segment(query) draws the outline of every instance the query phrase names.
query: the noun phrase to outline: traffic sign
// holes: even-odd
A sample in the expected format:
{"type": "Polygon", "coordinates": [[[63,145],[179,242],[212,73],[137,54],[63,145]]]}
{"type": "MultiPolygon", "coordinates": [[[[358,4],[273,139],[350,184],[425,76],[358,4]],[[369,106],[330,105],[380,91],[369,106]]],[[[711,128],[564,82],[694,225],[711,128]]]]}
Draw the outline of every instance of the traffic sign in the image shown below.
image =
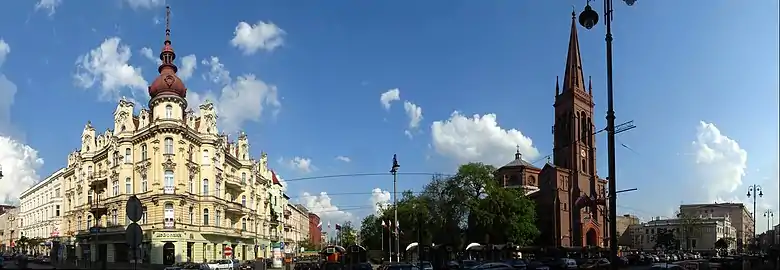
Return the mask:
{"type": "Polygon", "coordinates": [[[225,246],[224,251],[224,256],[229,257],[231,257],[233,254],[233,250],[231,246],[225,246]]]}
{"type": "Polygon", "coordinates": [[[130,223],[126,229],[126,233],[125,233],[127,245],[133,250],[137,249],[140,245],[142,241],[142,238],[143,234],[142,229],[138,224],[133,222],[134,223],[130,223]]]}
{"type": "Polygon", "coordinates": [[[141,220],[142,216],[142,204],[140,200],[134,195],[131,195],[126,204],[126,212],[127,218],[133,222],[137,222],[141,220]]]}
{"type": "Polygon", "coordinates": [[[90,233],[99,233],[100,231],[100,227],[94,226],[96,227],[91,227],[90,229],[90,233]]]}

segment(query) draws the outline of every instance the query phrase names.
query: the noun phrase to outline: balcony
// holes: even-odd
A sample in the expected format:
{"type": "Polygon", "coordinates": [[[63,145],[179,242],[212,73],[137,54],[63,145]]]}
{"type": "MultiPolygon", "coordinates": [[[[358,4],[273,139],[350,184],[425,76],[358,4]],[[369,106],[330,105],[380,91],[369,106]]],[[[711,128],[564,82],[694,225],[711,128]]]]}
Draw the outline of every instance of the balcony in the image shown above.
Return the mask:
{"type": "Polygon", "coordinates": [[[227,188],[232,189],[234,189],[243,190],[246,185],[246,182],[241,180],[240,178],[234,175],[227,175],[225,178],[225,183],[227,188]]]}
{"type": "Polygon", "coordinates": [[[175,228],[175,225],[174,218],[164,218],[163,228],[166,229],[171,229],[175,228]]]}
{"type": "Polygon", "coordinates": [[[227,202],[226,213],[237,215],[242,215],[243,213],[243,207],[240,203],[234,202],[227,202]]]}
{"type": "Polygon", "coordinates": [[[99,198],[96,199],[88,200],[89,211],[94,217],[98,219],[103,216],[106,215],[108,209],[106,204],[104,200],[103,201],[99,198]]]}
{"type": "Polygon", "coordinates": [[[88,176],[87,178],[89,185],[92,189],[98,190],[107,186],[107,183],[108,175],[107,171],[100,171],[88,176]]]}
{"type": "Polygon", "coordinates": [[[175,194],[175,187],[173,186],[164,186],[163,189],[163,194],[175,194]]]}

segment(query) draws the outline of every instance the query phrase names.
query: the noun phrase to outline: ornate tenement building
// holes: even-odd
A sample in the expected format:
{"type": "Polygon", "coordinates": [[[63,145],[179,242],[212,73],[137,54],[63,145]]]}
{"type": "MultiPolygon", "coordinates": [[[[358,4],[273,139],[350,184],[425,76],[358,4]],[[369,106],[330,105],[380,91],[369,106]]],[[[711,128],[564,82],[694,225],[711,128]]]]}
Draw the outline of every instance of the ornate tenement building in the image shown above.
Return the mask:
{"type": "Polygon", "coordinates": [[[242,133],[234,141],[218,131],[217,113],[212,103],[207,101],[199,106],[199,115],[192,110],[186,100],[187,89],[177,74],[176,58],[170,38],[170,28],[166,27],[165,41],[160,56],[159,76],[152,82],[148,89],[150,99],[147,108],[138,108],[131,102],[121,99],[113,114],[114,128],[99,132],[89,121],[82,130],[80,148],[67,156],[67,166],[62,174],[65,193],[64,221],[67,227],[61,239],[68,247],[68,257],[86,257],[94,261],[127,262],[132,255],[126,242],[125,230],[129,222],[126,217],[126,202],[130,195],[137,195],[142,203],[143,218],[138,222],[143,230],[143,238],[139,254],[144,263],[163,264],[185,261],[201,262],[224,258],[225,247],[230,246],[236,259],[246,260],[270,255],[266,248],[274,244],[273,240],[279,240],[278,234],[273,234],[280,226],[282,206],[276,201],[283,196],[281,185],[268,167],[268,157],[264,152],[258,160],[250,157],[250,145],[246,134],[242,133]]]}
{"type": "Polygon", "coordinates": [[[7,252],[12,250],[16,246],[16,242],[20,237],[19,222],[20,222],[18,218],[19,210],[18,208],[10,208],[0,215],[0,251],[7,252]]]}
{"type": "Polygon", "coordinates": [[[736,242],[736,249],[741,250],[750,242],[754,234],[753,227],[755,222],[752,215],[743,203],[715,203],[711,204],[688,204],[680,205],[679,209],[679,213],[690,218],[717,217],[729,217],[732,225],[736,230],[735,236],[736,242]]]}
{"type": "Polygon", "coordinates": [[[284,231],[285,253],[296,253],[300,252],[301,242],[308,240],[309,236],[309,211],[302,205],[298,204],[296,205],[288,203],[284,211],[285,220],[284,223],[284,231]]]}
{"type": "Polygon", "coordinates": [[[20,210],[19,219],[21,232],[19,236],[24,236],[42,244],[32,248],[40,252],[48,251],[52,247],[54,242],[62,230],[63,202],[62,176],[65,169],[60,169],[30,188],[20,193],[20,210]]]}
{"type": "Polygon", "coordinates": [[[562,86],[556,81],[554,101],[553,150],[552,160],[540,168],[524,160],[518,150],[513,161],[497,170],[495,174],[500,185],[511,188],[522,188],[530,198],[536,201],[538,214],[537,227],[541,230],[540,245],[551,246],[608,246],[607,232],[608,222],[605,218],[608,212],[604,199],[607,180],[600,178],[596,171],[596,146],[595,127],[592,121],[594,106],[591,83],[586,84],[583,73],[574,13],[572,18],[568,50],[562,86]]]}

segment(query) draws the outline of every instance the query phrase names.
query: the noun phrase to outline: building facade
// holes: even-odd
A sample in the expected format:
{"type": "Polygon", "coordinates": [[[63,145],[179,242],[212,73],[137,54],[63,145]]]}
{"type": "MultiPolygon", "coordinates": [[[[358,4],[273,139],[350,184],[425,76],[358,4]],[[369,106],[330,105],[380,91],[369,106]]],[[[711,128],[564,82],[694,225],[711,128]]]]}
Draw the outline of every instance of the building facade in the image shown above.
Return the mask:
{"type": "Polygon", "coordinates": [[[616,222],[618,241],[620,246],[624,246],[631,247],[633,243],[633,233],[632,226],[639,225],[640,221],[638,217],[631,215],[625,215],[621,216],[618,216],[616,222]]]}
{"type": "Polygon", "coordinates": [[[741,250],[747,247],[748,244],[754,236],[754,220],[752,215],[744,204],[740,203],[714,203],[712,204],[688,204],[680,205],[679,210],[679,214],[684,216],[696,218],[697,217],[729,217],[736,231],[735,239],[736,241],[736,249],[741,250]]]}
{"type": "Polygon", "coordinates": [[[586,84],[583,73],[578,40],[576,19],[573,15],[571,25],[568,49],[562,85],[557,81],[555,86],[553,135],[554,143],[552,160],[540,167],[525,161],[518,150],[513,161],[497,170],[495,174],[498,182],[504,186],[521,188],[536,202],[538,214],[537,226],[540,230],[541,234],[537,244],[543,246],[608,246],[607,235],[608,222],[606,217],[609,212],[605,199],[605,188],[607,181],[599,177],[597,171],[595,126],[592,121],[594,106],[591,83],[586,84]]]}
{"type": "Polygon", "coordinates": [[[64,191],[62,185],[62,176],[65,170],[60,169],[30,188],[22,192],[19,197],[20,203],[20,209],[19,218],[21,234],[20,235],[32,240],[35,247],[31,247],[31,252],[48,252],[52,246],[62,230],[63,202],[64,191]]]}
{"type": "Polygon", "coordinates": [[[309,240],[314,247],[321,247],[323,242],[323,236],[321,228],[321,218],[317,214],[309,212],[308,219],[309,240]]]}
{"type": "Polygon", "coordinates": [[[200,104],[198,114],[188,104],[186,98],[187,89],[176,73],[178,69],[174,62],[176,55],[173,50],[168,27],[160,58],[159,75],[149,87],[149,107],[137,109],[134,103],[121,99],[113,114],[113,128],[100,132],[88,121],[80,137],[80,148],[67,156],[67,166],[62,173],[65,202],[63,219],[65,226],[61,241],[66,245],[69,257],[87,258],[93,261],[124,262],[137,261],[145,263],[168,265],[185,261],[201,262],[225,258],[225,250],[230,247],[235,258],[247,260],[270,255],[266,249],[281,240],[270,233],[279,227],[281,209],[276,199],[284,195],[275,174],[268,167],[268,157],[264,152],[257,160],[251,157],[248,136],[242,133],[234,140],[218,130],[216,109],[210,101],[200,104]],[[132,253],[125,236],[125,229],[131,222],[126,216],[126,202],[134,194],[142,203],[142,218],[137,222],[143,230],[142,242],[137,251],[132,253]]]}
{"type": "Polygon", "coordinates": [[[20,227],[19,225],[20,221],[18,218],[19,212],[19,208],[9,208],[2,214],[0,214],[0,251],[5,252],[13,251],[16,246],[16,242],[20,237],[20,227]]]}
{"type": "Polygon", "coordinates": [[[301,244],[309,238],[309,222],[308,217],[309,211],[301,205],[296,205],[288,203],[284,211],[285,219],[284,231],[285,247],[285,253],[296,253],[300,252],[301,244]]]}
{"type": "Polygon", "coordinates": [[[671,231],[677,240],[681,241],[681,248],[688,250],[701,251],[711,251],[715,249],[715,242],[721,239],[734,239],[737,235],[736,231],[729,217],[714,217],[708,217],[696,218],[695,220],[675,218],[673,219],[655,219],[645,223],[631,226],[633,240],[631,247],[635,249],[646,250],[655,250],[657,246],[657,237],[661,232],[671,231]]]}

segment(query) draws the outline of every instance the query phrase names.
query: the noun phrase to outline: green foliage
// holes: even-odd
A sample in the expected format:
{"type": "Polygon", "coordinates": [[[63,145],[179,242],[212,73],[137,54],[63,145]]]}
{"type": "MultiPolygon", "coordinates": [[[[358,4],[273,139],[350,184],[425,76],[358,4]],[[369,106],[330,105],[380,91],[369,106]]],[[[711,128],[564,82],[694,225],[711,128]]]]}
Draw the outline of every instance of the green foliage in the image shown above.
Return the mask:
{"type": "Polygon", "coordinates": [[[458,174],[449,177],[434,176],[418,196],[409,191],[403,192],[397,202],[397,208],[387,207],[376,214],[368,216],[363,220],[360,233],[362,242],[367,249],[387,249],[388,230],[380,225],[383,220],[394,224],[396,209],[401,231],[399,236],[401,249],[412,242],[420,242],[424,245],[437,244],[448,244],[458,248],[464,247],[466,242],[474,242],[500,244],[508,242],[523,245],[535,240],[539,233],[535,225],[535,205],[519,190],[499,187],[493,175],[495,167],[480,163],[469,163],[459,167],[458,174]],[[385,243],[381,243],[383,232],[385,243]]]}
{"type": "Polygon", "coordinates": [[[677,250],[680,248],[680,244],[673,231],[664,229],[659,229],[656,235],[656,243],[654,248],[658,249],[671,250],[677,250]]]}
{"type": "Polygon", "coordinates": [[[719,238],[714,244],[715,249],[720,250],[726,250],[728,249],[730,244],[728,240],[724,238],[719,238]]]}
{"type": "Polygon", "coordinates": [[[346,224],[341,225],[341,229],[339,233],[340,241],[342,246],[346,247],[347,246],[353,245],[357,243],[356,238],[357,240],[357,234],[356,230],[350,220],[344,223],[346,224]]]}
{"type": "Polygon", "coordinates": [[[306,239],[298,242],[298,245],[308,251],[314,250],[318,250],[318,247],[315,246],[310,239],[306,239]]]}

